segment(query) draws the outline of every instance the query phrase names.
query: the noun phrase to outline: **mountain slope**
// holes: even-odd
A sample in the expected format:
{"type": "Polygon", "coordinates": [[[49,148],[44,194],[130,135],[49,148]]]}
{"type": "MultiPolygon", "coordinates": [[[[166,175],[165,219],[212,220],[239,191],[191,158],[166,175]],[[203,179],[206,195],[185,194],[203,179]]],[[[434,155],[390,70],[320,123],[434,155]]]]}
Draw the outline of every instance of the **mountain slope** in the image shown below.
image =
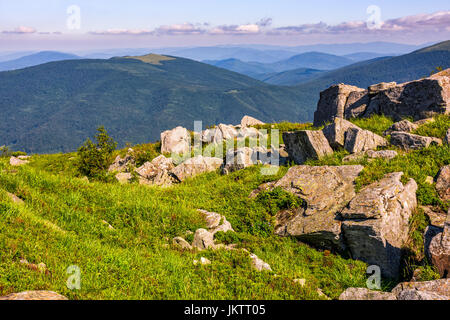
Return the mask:
{"type": "Polygon", "coordinates": [[[221,68],[243,74],[258,79],[256,76],[260,74],[271,73],[275,71],[266,64],[255,62],[244,62],[240,60],[236,59],[227,59],[225,60],[206,60],[202,62],[221,68]]]}
{"type": "Polygon", "coordinates": [[[285,60],[275,63],[268,65],[271,67],[277,72],[279,72],[301,68],[306,68],[324,70],[330,70],[339,68],[353,63],[354,61],[348,58],[324,53],[318,52],[308,52],[297,55],[285,60]]]}
{"type": "Polygon", "coordinates": [[[256,75],[255,78],[262,81],[270,84],[279,85],[293,85],[309,81],[312,79],[317,77],[326,71],[313,69],[303,68],[298,69],[291,70],[278,73],[266,74],[256,75]]]}
{"type": "Polygon", "coordinates": [[[57,61],[68,60],[81,59],[76,55],[50,51],[41,52],[26,56],[13,60],[2,62],[0,64],[0,71],[4,71],[13,70],[39,65],[45,63],[57,61]]]}
{"type": "Polygon", "coordinates": [[[162,131],[181,125],[191,129],[195,120],[202,120],[205,126],[220,122],[238,123],[244,114],[248,114],[264,121],[296,120],[308,121],[315,105],[304,105],[300,91],[295,88],[287,88],[272,86],[239,74],[183,58],[157,61],[149,59],[152,63],[146,63],[135,58],[115,58],[108,60],[75,60],[54,62],[25,69],[0,73],[0,114],[5,115],[0,125],[1,143],[29,152],[45,153],[73,151],[88,137],[94,134],[97,126],[104,125],[121,146],[126,142],[139,143],[158,140],[162,131]]]}

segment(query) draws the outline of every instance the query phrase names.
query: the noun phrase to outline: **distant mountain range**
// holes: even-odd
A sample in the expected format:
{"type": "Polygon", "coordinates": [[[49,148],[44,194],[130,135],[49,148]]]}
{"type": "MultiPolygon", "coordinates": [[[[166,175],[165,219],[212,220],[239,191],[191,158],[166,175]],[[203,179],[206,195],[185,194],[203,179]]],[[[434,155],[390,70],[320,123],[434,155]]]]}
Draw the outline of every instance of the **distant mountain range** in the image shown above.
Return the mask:
{"type": "MultiPolygon", "coordinates": [[[[380,57],[367,61],[362,61],[331,71],[303,68],[272,74],[262,80],[279,84],[297,84],[290,86],[271,85],[238,73],[188,59],[170,56],[149,55],[141,57],[113,58],[108,60],[92,59],[74,59],[47,63],[14,71],[0,72],[0,113],[2,117],[0,124],[0,145],[9,145],[14,149],[37,153],[48,153],[73,151],[89,136],[93,135],[97,126],[104,125],[122,147],[126,142],[137,143],[156,141],[162,131],[181,125],[192,129],[194,120],[203,120],[204,125],[223,123],[238,123],[243,115],[247,114],[268,122],[287,120],[298,122],[311,121],[321,91],[333,84],[344,83],[365,87],[375,83],[391,81],[403,82],[427,76],[437,67],[450,68],[450,40],[408,54],[394,57],[380,57]]],[[[246,65],[257,66],[251,63],[246,65]]]]}
{"type": "Polygon", "coordinates": [[[0,71],[4,71],[20,69],[45,63],[64,60],[80,59],[80,57],[73,54],[69,54],[65,53],[50,51],[45,51],[41,52],[28,55],[12,60],[8,61],[0,62],[0,71]]]}

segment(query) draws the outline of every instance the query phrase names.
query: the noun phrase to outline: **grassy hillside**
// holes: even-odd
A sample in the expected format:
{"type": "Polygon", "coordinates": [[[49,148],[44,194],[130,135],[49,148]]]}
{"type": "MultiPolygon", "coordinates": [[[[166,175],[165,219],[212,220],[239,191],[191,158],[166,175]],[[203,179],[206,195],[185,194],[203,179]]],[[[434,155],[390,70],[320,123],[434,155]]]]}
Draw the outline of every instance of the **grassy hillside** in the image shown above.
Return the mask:
{"type": "Polygon", "coordinates": [[[195,120],[202,120],[205,124],[238,123],[242,117],[247,114],[268,122],[295,119],[300,122],[309,120],[316,104],[303,101],[301,93],[297,89],[272,86],[239,74],[187,59],[177,58],[153,64],[131,58],[116,58],[108,60],[78,60],[55,62],[20,70],[0,73],[0,111],[4,116],[0,124],[1,144],[29,152],[48,153],[74,151],[86,137],[92,135],[99,125],[105,125],[116,140],[123,146],[125,142],[138,143],[158,140],[162,131],[181,125],[191,129],[195,120]]]}
{"type": "Polygon", "coordinates": [[[277,73],[259,75],[255,76],[255,78],[267,83],[277,85],[292,85],[310,81],[310,80],[319,76],[327,71],[313,69],[303,68],[277,73]]]}
{"type": "MultiPolygon", "coordinates": [[[[361,262],[348,260],[327,252],[320,252],[291,239],[272,236],[272,214],[267,203],[248,199],[249,193],[269,178],[260,174],[260,168],[254,167],[226,176],[210,173],[170,188],[151,187],[111,183],[87,182],[73,174],[73,153],[64,155],[33,156],[30,164],[14,172],[5,159],[0,159],[0,279],[0,296],[13,292],[36,289],[53,290],[74,299],[310,299],[323,299],[317,292],[318,287],[331,298],[337,298],[346,287],[365,285],[367,266],[361,262]],[[196,211],[197,207],[225,214],[237,233],[234,242],[240,247],[245,247],[270,264],[274,272],[258,272],[251,269],[249,257],[239,251],[224,250],[197,252],[180,250],[172,246],[172,238],[206,226],[196,211]],[[81,290],[70,290],[66,288],[67,267],[77,265],[81,271],[81,290]],[[45,263],[49,272],[40,272],[20,263],[21,258],[33,264],[45,263]],[[6,191],[15,194],[24,200],[25,204],[14,204],[7,198],[6,191]],[[206,257],[212,261],[211,265],[195,266],[192,260],[206,257]],[[292,280],[305,278],[305,286],[292,280]],[[110,229],[102,220],[110,224],[115,229],[110,229]]],[[[285,167],[280,174],[287,172],[285,167]]]]}

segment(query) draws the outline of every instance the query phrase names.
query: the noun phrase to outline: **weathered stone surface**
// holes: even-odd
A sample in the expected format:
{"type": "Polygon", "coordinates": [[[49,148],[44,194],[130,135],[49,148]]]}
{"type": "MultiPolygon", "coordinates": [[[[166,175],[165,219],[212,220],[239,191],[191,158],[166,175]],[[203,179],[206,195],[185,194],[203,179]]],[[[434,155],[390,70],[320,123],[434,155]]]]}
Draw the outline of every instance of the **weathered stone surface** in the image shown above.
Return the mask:
{"type": "Polygon", "coordinates": [[[390,141],[392,145],[397,146],[405,150],[415,150],[424,148],[428,147],[432,144],[442,145],[442,140],[437,138],[421,136],[405,132],[393,132],[391,135],[391,141],[390,141]]]}
{"type": "Polygon", "coordinates": [[[241,121],[241,128],[249,127],[250,126],[260,125],[264,125],[264,122],[261,121],[255,118],[246,115],[246,116],[243,117],[241,121]]]}
{"type": "Polygon", "coordinates": [[[24,204],[24,201],[15,195],[11,193],[7,192],[7,195],[11,200],[12,201],[17,204],[24,204]]]}
{"type": "Polygon", "coordinates": [[[150,162],[146,162],[140,167],[135,170],[139,178],[139,184],[156,185],[162,186],[165,185],[169,185],[173,184],[177,180],[170,172],[174,167],[173,159],[160,155],[154,159],[150,162]]]}
{"type": "Polygon", "coordinates": [[[369,150],[365,153],[368,155],[369,159],[374,159],[381,158],[383,159],[390,160],[396,157],[398,154],[396,151],[392,150],[381,150],[379,151],[369,150]]]}
{"type": "Polygon", "coordinates": [[[446,279],[442,279],[430,281],[418,282],[404,282],[397,285],[391,292],[398,297],[403,291],[414,290],[420,292],[434,293],[434,294],[445,297],[450,300],[450,279],[448,278],[446,279]]]}
{"type": "Polygon", "coordinates": [[[202,214],[206,221],[208,230],[214,235],[216,233],[221,231],[222,232],[226,232],[230,231],[234,232],[230,222],[229,223],[225,217],[226,216],[221,215],[218,213],[213,212],[209,212],[205,210],[198,209],[197,211],[201,214],[202,214]]]}
{"type": "Polygon", "coordinates": [[[365,91],[363,89],[353,86],[342,84],[338,84],[340,85],[335,85],[324,91],[320,93],[320,99],[318,105],[317,110],[314,115],[314,126],[320,126],[324,124],[329,121],[332,121],[336,118],[344,118],[344,113],[345,107],[347,103],[348,98],[351,92],[358,91],[365,91]]]}
{"type": "Polygon", "coordinates": [[[30,162],[26,160],[22,160],[13,156],[10,159],[10,165],[13,166],[21,166],[26,164],[30,162]]]}
{"type": "Polygon", "coordinates": [[[254,254],[250,254],[251,264],[252,262],[252,267],[258,271],[264,271],[264,270],[268,271],[272,271],[270,265],[259,258],[254,254]]]}
{"type": "Polygon", "coordinates": [[[331,124],[327,126],[322,130],[330,145],[333,149],[344,148],[345,140],[347,132],[350,128],[359,128],[353,124],[349,121],[339,118],[335,118],[331,124]]]}
{"type": "Polygon", "coordinates": [[[190,151],[190,146],[191,138],[189,133],[187,129],[179,126],[179,127],[161,133],[161,153],[171,153],[182,154],[186,153],[190,151]]]}
{"type": "Polygon", "coordinates": [[[324,156],[333,154],[333,151],[328,142],[328,141],[322,131],[298,131],[296,132],[284,132],[283,137],[289,157],[297,164],[303,164],[306,160],[311,159],[319,159],[324,156]]]}
{"type": "Polygon", "coordinates": [[[401,291],[398,295],[397,299],[400,300],[449,300],[449,298],[444,296],[439,295],[433,292],[422,291],[418,291],[413,289],[409,290],[407,290],[401,291]]]}
{"type": "Polygon", "coordinates": [[[353,118],[360,117],[364,115],[367,109],[370,102],[370,98],[367,90],[360,89],[357,91],[353,91],[349,94],[344,110],[344,118],[347,119],[353,118]]]}
{"type": "Polygon", "coordinates": [[[349,128],[346,135],[345,142],[344,146],[347,151],[351,153],[356,153],[369,150],[374,150],[380,146],[384,146],[388,145],[387,140],[380,136],[370,131],[357,128],[349,128]]]}
{"type": "Polygon", "coordinates": [[[192,247],[196,248],[200,250],[203,250],[211,248],[214,249],[215,246],[214,241],[214,235],[210,232],[205,229],[197,229],[194,235],[194,241],[193,239],[192,247]]]}
{"type": "Polygon", "coordinates": [[[237,137],[238,139],[251,138],[260,138],[264,137],[264,134],[257,129],[252,127],[244,127],[240,129],[239,128],[237,137]]]}
{"type": "Polygon", "coordinates": [[[68,298],[55,292],[51,291],[24,291],[26,292],[14,293],[13,293],[3,297],[0,297],[0,300],[68,300],[68,298]]]}
{"type": "Polygon", "coordinates": [[[124,172],[128,172],[131,167],[135,165],[135,160],[133,156],[133,149],[129,148],[131,149],[128,149],[127,153],[124,158],[120,157],[120,155],[118,155],[114,161],[110,166],[108,170],[110,172],[119,172],[117,173],[124,172]]]}
{"type": "Polygon", "coordinates": [[[304,201],[305,205],[301,208],[293,215],[292,212],[280,212],[277,216],[277,224],[275,228],[276,234],[283,236],[289,235],[297,237],[320,247],[338,249],[339,251],[343,247],[340,235],[341,231],[341,221],[336,219],[336,213],[340,211],[355,196],[354,183],[356,178],[362,170],[363,166],[340,166],[332,167],[324,166],[320,167],[302,166],[297,166],[289,169],[286,175],[274,184],[272,188],[279,187],[296,195],[304,201]]]}
{"type": "Polygon", "coordinates": [[[173,243],[176,247],[177,246],[182,249],[191,250],[192,248],[192,247],[184,238],[180,237],[176,237],[173,239],[173,243]]]}
{"type": "Polygon", "coordinates": [[[209,157],[204,157],[200,155],[192,158],[190,158],[179,165],[170,172],[175,175],[180,181],[184,181],[187,178],[193,177],[200,174],[217,170],[219,168],[222,166],[223,160],[219,158],[209,157]]]}
{"type": "Polygon", "coordinates": [[[447,165],[440,169],[440,170],[437,176],[436,183],[436,189],[443,201],[450,201],[450,165],[447,165]]]}
{"type": "Polygon", "coordinates": [[[407,120],[403,120],[393,124],[393,125],[384,132],[384,135],[389,135],[393,132],[407,132],[409,133],[417,129],[419,126],[407,120]]]}
{"type": "Polygon", "coordinates": [[[217,143],[217,144],[221,143],[226,140],[233,139],[238,136],[238,132],[235,127],[231,125],[219,124],[219,125],[212,129],[208,129],[204,130],[201,134],[201,141],[208,143],[217,143]]]}
{"type": "Polygon", "coordinates": [[[450,129],[448,129],[446,135],[444,139],[444,141],[446,144],[450,144],[450,129]]]}
{"type": "Polygon", "coordinates": [[[366,288],[348,288],[339,296],[339,300],[397,300],[397,298],[394,294],[387,292],[385,292],[370,290],[366,288]]]}
{"type": "Polygon", "coordinates": [[[416,195],[417,185],[415,181],[411,179],[404,187],[400,181],[402,173],[393,173],[385,176],[381,181],[373,183],[362,190],[341,213],[343,218],[352,220],[345,220],[342,224],[343,233],[353,258],[364,261],[371,265],[379,266],[383,275],[390,278],[397,278],[399,270],[402,247],[407,240],[410,215],[417,205],[416,195]]]}
{"type": "Polygon", "coordinates": [[[443,72],[424,79],[404,83],[381,91],[372,98],[365,116],[375,113],[392,117],[396,120],[400,120],[407,117],[411,117],[416,120],[428,118],[436,114],[448,113],[450,110],[450,78],[443,72]]]}
{"type": "Polygon", "coordinates": [[[447,213],[440,212],[440,211],[436,209],[431,206],[422,206],[420,207],[429,218],[430,220],[430,225],[441,228],[443,228],[446,220],[447,218],[447,213]]]}
{"type": "Polygon", "coordinates": [[[231,149],[227,151],[226,162],[223,168],[222,173],[227,174],[236,171],[258,164],[270,164],[272,155],[271,151],[269,152],[265,149],[261,147],[256,147],[252,148],[246,147],[235,149],[231,149]]]}
{"type": "Polygon", "coordinates": [[[435,235],[431,240],[428,246],[425,251],[429,257],[433,264],[438,270],[442,278],[443,277],[450,278],[450,216],[448,213],[444,226],[443,230],[435,235]]]}
{"type": "Polygon", "coordinates": [[[382,83],[376,84],[369,86],[368,91],[369,95],[372,97],[376,95],[382,91],[386,90],[393,87],[397,86],[397,83],[395,82],[391,82],[387,83],[383,82],[382,83]]]}

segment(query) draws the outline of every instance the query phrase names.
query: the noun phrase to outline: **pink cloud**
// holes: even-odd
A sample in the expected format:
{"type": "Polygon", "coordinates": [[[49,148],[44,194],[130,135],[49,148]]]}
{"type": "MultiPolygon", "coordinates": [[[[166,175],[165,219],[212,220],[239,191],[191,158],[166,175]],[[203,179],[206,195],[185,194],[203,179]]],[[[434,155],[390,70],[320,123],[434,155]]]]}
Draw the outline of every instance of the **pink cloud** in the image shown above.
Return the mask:
{"type": "Polygon", "coordinates": [[[12,30],[6,30],[1,33],[10,34],[32,34],[37,32],[35,28],[24,26],[20,26],[12,30]]]}

